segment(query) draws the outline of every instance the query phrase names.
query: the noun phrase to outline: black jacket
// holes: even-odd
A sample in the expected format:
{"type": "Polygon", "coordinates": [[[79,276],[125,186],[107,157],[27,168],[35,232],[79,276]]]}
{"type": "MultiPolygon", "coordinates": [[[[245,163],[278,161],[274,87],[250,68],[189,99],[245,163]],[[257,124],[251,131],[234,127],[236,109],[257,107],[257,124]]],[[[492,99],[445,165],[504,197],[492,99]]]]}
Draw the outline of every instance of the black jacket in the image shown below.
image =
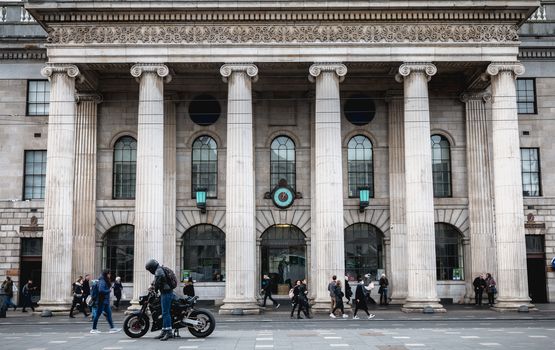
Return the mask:
{"type": "Polygon", "coordinates": [[[82,284],[82,289],[83,295],[85,298],[89,295],[90,295],[91,290],[90,289],[90,284],[88,280],[84,280],[82,284]]]}
{"type": "Polygon", "coordinates": [[[167,277],[165,272],[161,265],[159,265],[154,274],[155,278],[153,283],[155,288],[155,290],[159,291],[162,293],[172,293],[173,290],[167,282],[167,277]]]}
{"type": "Polygon", "coordinates": [[[476,277],[473,282],[473,287],[474,285],[475,290],[481,290],[483,291],[487,286],[485,279],[479,278],[481,277],[476,277]]]}
{"type": "Polygon", "coordinates": [[[186,284],[183,288],[183,294],[186,295],[190,297],[194,297],[195,295],[194,287],[193,284],[186,284]]]}

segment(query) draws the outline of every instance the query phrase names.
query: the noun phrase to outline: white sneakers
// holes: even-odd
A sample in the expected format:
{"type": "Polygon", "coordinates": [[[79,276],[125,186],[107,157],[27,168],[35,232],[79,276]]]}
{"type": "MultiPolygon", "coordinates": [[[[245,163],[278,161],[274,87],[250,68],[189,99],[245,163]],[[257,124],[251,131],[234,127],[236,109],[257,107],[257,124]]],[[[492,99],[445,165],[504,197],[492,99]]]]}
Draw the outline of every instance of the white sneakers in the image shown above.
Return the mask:
{"type": "Polygon", "coordinates": [[[353,319],[356,320],[361,319],[357,316],[353,316],[353,319]]]}
{"type": "Polygon", "coordinates": [[[331,312],[329,316],[334,319],[337,317],[332,313],[331,312]]]}
{"type": "Polygon", "coordinates": [[[91,329],[90,333],[93,334],[99,334],[102,332],[96,329],[91,329]]]}
{"type": "MultiPolygon", "coordinates": [[[[375,314],[370,314],[368,317],[368,319],[373,319],[375,316],[375,314]]],[[[334,319],[337,317],[332,313],[331,312],[329,316],[334,319]]],[[[359,316],[353,316],[353,320],[358,320],[360,319],[359,316]]],[[[350,317],[346,314],[343,314],[342,317],[343,318],[347,318],[350,317]]]]}
{"type": "Polygon", "coordinates": [[[121,331],[121,328],[111,328],[109,331],[109,333],[117,333],[121,331]]]}
{"type": "Polygon", "coordinates": [[[348,318],[349,316],[345,314],[343,314],[342,317],[344,318],[348,318]]]}
{"type": "Polygon", "coordinates": [[[368,319],[373,319],[375,316],[375,314],[370,314],[368,317],[368,319]]]}

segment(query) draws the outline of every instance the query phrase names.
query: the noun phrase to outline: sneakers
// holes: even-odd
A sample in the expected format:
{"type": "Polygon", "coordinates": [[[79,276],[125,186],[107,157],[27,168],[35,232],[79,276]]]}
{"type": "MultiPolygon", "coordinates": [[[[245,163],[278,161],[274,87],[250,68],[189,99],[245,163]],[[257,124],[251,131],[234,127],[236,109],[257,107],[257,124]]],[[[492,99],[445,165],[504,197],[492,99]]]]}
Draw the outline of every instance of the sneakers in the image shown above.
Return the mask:
{"type": "Polygon", "coordinates": [[[334,319],[337,317],[332,313],[331,312],[329,316],[334,319]]]}
{"type": "Polygon", "coordinates": [[[91,329],[90,333],[93,334],[99,334],[102,332],[96,329],[91,329]]]}
{"type": "Polygon", "coordinates": [[[370,314],[368,317],[368,319],[373,319],[375,316],[375,314],[370,314]]]}
{"type": "Polygon", "coordinates": [[[358,320],[361,319],[357,316],[353,316],[353,317],[354,320],[358,320]]]}
{"type": "Polygon", "coordinates": [[[117,333],[121,331],[121,328],[111,328],[109,331],[109,333],[117,333]]]}
{"type": "Polygon", "coordinates": [[[276,311],[280,306],[281,304],[278,303],[275,307],[276,311]]]}
{"type": "Polygon", "coordinates": [[[344,315],[343,313],[342,318],[348,318],[349,316],[345,314],[344,315]]]}

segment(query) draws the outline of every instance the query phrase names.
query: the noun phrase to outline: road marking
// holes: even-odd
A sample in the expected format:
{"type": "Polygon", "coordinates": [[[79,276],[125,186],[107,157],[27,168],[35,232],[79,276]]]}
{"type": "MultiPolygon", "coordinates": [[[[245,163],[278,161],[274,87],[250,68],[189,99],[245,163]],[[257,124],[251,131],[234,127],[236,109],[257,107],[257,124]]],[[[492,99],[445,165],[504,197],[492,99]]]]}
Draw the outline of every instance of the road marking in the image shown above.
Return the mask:
{"type": "Polygon", "coordinates": [[[477,339],[481,337],[477,336],[461,336],[461,338],[466,339],[477,339]]]}
{"type": "Polygon", "coordinates": [[[104,347],[103,350],[120,350],[124,348],[121,347],[104,347]]]}
{"type": "Polygon", "coordinates": [[[256,341],[273,341],[273,338],[269,338],[268,337],[264,338],[256,338],[256,341]]]}
{"type": "Polygon", "coordinates": [[[398,339],[410,339],[410,337],[406,336],[395,336],[391,338],[398,339]]]}
{"type": "Polygon", "coordinates": [[[479,343],[479,345],[486,346],[501,346],[501,344],[497,343],[479,343]]]}
{"type": "Polygon", "coordinates": [[[199,347],[197,346],[180,346],[179,349],[196,349],[199,347]]]}
{"type": "Polygon", "coordinates": [[[51,341],[48,343],[55,344],[60,344],[67,343],[67,341],[51,341]]]}
{"type": "Polygon", "coordinates": [[[71,336],[73,337],[68,337],[68,339],[82,339],[85,337],[83,336],[71,336]]]}
{"type": "Polygon", "coordinates": [[[328,336],[326,337],[323,338],[329,340],[336,339],[342,339],[342,337],[338,336],[328,336]]]}
{"type": "Polygon", "coordinates": [[[542,335],[530,335],[527,337],[534,338],[545,338],[548,336],[542,335]]]}
{"type": "Polygon", "coordinates": [[[505,333],[512,334],[522,334],[525,332],[519,331],[508,331],[505,333]]]}
{"type": "Polygon", "coordinates": [[[136,342],[136,339],[122,339],[124,340],[120,340],[117,342],[122,343],[129,343],[136,342]]]}
{"type": "Polygon", "coordinates": [[[259,344],[255,345],[255,348],[273,348],[273,345],[262,345],[259,344]]]}
{"type": "Polygon", "coordinates": [[[330,344],[331,347],[349,347],[349,344],[330,344]]]}
{"type": "Polygon", "coordinates": [[[416,343],[406,343],[408,344],[403,344],[407,347],[424,347],[425,345],[426,344],[416,343]]]}
{"type": "Polygon", "coordinates": [[[46,348],[28,348],[30,349],[26,349],[29,350],[46,350],[46,348]]]}
{"type": "Polygon", "coordinates": [[[206,340],[204,339],[188,339],[189,342],[203,342],[206,340]]]}
{"type": "Polygon", "coordinates": [[[460,334],[460,332],[455,332],[449,331],[451,332],[448,331],[444,333],[447,334],[453,334],[451,335],[456,334],[460,334]]]}
{"type": "Polygon", "coordinates": [[[17,336],[10,336],[8,337],[3,338],[5,339],[21,339],[21,337],[17,336]]]}

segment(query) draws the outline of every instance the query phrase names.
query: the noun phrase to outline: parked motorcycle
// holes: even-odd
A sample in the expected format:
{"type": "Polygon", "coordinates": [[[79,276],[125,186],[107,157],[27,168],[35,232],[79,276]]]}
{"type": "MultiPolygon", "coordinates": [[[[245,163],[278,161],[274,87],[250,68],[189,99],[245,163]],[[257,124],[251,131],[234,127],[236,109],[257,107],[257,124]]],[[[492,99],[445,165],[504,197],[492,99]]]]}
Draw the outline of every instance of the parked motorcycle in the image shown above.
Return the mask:
{"type": "MultiPolygon", "coordinates": [[[[208,336],[214,331],[216,323],[213,315],[209,311],[195,308],[198,297],[177,297],[172,303],[171,311],[172,327],[176,336],[179,336],[179,329],[186,327],[192,335],[199,338],[203,338],[208,336]]],[[[132,338],[139,338],[145,335],[149,331],[150,325],[149,310],[152,321],[152,326],[150,331],[162,330],[162,314],[160,298],[154,290],[150,289],[147,294],[139,297],[139,305],[141,305],[141,309],[134,312],[126,317],[124,321],[123,328],[126,335],[132,338]]]]}

